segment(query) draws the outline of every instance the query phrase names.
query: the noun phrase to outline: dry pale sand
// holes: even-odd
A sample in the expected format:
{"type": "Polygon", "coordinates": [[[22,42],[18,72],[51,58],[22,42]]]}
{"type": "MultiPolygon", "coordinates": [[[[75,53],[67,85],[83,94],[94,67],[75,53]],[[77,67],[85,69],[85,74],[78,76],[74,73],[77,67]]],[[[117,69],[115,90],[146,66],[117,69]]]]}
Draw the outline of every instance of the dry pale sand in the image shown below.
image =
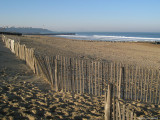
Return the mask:
{"type": "Polygon", "coordinates": [[[24,36],[20,38],[12,37],[19,40],[21,40],[21,43],[25,43],[28,46],[34,47],[40,53],[46,54],[47,52],[47,55],[53,55],[57,54],[66,56],[77,57],[82,57],[102,59],[109,61],[114,61],[121,62],[125,64],[131,64],[146,67],[156,68],[160,69],[160,44],[149,43],[123,42],[108,42],[88,41],[74,40],[62,38],[43,36],[24,36]]]}
{"type": "Polygon", "coordinates": [[[5,48],[1,40],[0,41],[0,96],[0,119],[5,120],[20,120],[25,119],[34,120],[34,119],[38,120],[43,119],[41,120],[48,119],[68,119],[66,120],[73,119],[103,119],[104,111],[104,109],[103,98],[98,98],[93,96],[81,95],[73,95],[69,93],[63,93],[59,92],[57,93],[51,89],[50,85],[42,78],[34,75],[33,73],[25,63],[26,62],[22,61],[15,57],[15,55],[11,53],[9,49],[5,48]]]}
{"type": "MultiPolygon", "coordinates": [[[[35,120],[51,119],[56,120],[61,119],[65,120],[74,119],[78,120],[79,119],[103,119],[104,113],[104,97],[98,97],[86,95],[79,95],[75,94],[74,97],[71,93],[56,92],[52,90],[49,84],[42,78],[34,75],[33,73],[24,62],[15,57],[15,55],[10,52],[9,49],[5,48],[1,40],[0,41],[0,100],[0,119],[5,120],[16,120],[27,119],[32,120],[37,119],[35,120]]],[[[63,39],[59,38],[53,38],[47,37],[43,37],[39,40],[34,37],[21,37],[23,38],[22,42],[27,44],[29,46],[36,48],[40,53],[45,54],[44,49],[49,50],[49,54],[56,54],[58,53],[63,55],[82,56],[84,51],[82,46],[89,45],[89,43],[94,44],[98,47],[98,44],[103,44],[98,42],[88,42],[68,40],[63,39]],[[77,44],[77,48],[73,47],[69,49],[73,44],[77,44]],[[62,45],[62,48],[59,46],[62,45]]],[[[148,105],[140,103],[134,102],[130,103],[130,101],[127,106],[134,105],[138,112],[137,113],[141,117],[145,115],[156,116],[160,115],[160,106],[152,105],[148,105]]],[[[87,51],[83,54],[88,56],[87,51]]],[[[108,43],[102,42],[109,45],[113,43],[108,43]]],[[[89,49],[85,46],[84,49],[89,49]]],[[[124,42],[119,44],[125,44],[124,42]]],[[[159,49],[158,45],[156,49],[159,49]]],[[[153,46],[148,44],[146,45],[153,46]]],[[[90,45],[90,49],[92,48],[90,45]]]]}

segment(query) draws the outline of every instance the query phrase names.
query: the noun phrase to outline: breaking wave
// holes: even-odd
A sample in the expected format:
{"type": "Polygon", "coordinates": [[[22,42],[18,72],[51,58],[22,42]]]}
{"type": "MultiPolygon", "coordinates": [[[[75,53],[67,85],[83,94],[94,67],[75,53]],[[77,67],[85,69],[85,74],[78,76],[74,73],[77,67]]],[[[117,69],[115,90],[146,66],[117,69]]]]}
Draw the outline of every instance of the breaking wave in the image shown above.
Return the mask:
{"type": "Polygon", "coordinates": [[[75,35],[57,35],[58,37],[62,37],[71,39],[86,40],[90,40],[105,41],[132,41],[136,42],[143,41],[151,41],[149,42],[156,41],[160,41],[160,38],[156,38],[142,37],[134,37],[120,36],[115,36],[101,35],[81,35],[77,34],[75,35]]]}

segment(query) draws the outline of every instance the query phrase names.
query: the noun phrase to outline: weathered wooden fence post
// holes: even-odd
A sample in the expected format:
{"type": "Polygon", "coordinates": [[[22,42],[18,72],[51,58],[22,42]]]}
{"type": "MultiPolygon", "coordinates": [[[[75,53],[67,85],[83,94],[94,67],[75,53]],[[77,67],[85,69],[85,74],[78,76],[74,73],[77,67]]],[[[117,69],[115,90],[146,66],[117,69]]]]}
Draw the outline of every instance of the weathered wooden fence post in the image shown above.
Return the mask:
{"type": "Polygon", "coordinates": [[[78,81],[78,74],[79,76],[78,71],[78,59],[76,59],[76,91],[78,95],[78,89],[79,91],[78,84],[79,84],[78,81]]]}
{"type": "Polygon", "coordinates": [[[60,85],[61,83],[61,91],[63,92],[64,91],[64,87],[62,86],[64,86],[63,75],[63,65],[64,67],[63,62],[63,57],[61,55],[60,59],[61,61],[60,65],[61,63],[61,73],[60,80],[61,78],[60,82],[61,81],[60,85]]]}
{"type": "Polygon", "coordinates": [[[88,84],[88,78],[87,77],[89,77],[88,70],[88,63],[86,59],[86,76],[85,88],[85,92],[88,93],[90,92],[88,92],[89,84],[88,86],[89,82],[88,84]]]}
{"type": "Polygon", "coordinates": [[[108,84],[108,90],[105,94],[105,120],[111,120],[112,118],[112,99],[113,85],[112,84],[108,84]]]}
{"type": "Polygon", "coordinates": [[[93,66],[94,68],[93,63],[93,62],[92,60],[91,67],[92,65],[91,70],[91,86],[92,90],[91,93],[93,96],[94,91],[93,88],[94,88],[93,84],[94,86],[93,81],[94,70],[93,66]]]}
{"type": "Polygon", "coordinates": [[[72,69],[72,79],[71,84],[72,82],[71,86],[72,84],[72,89],[74,93],[75,91],[75,67],[74,62],[75,64],[75,60],[76,59],[72,58],[72,67],[71,65],[72,69]]]}
{"type": "Polygon", "coordinates": [[[95,95],[97,95],[97,72],[96,67],[97,69],[96,61],[95,64],[95,95]]]}
{"type": "MultiPolygon", "coordinates": [[[[122,69],[120,68],[119,83],[118,88],[118,97],[120,100],[121,96],[121,89],[122,77],[122,69]]],[[[117,83],[118,83],[118,82],[117,81],[117,83]]]]}
{"type": "Polygon", "coordinates": [[[73,85],[72,72],[72,59],[70,57],[70,79],[71,83],[70,81],[71,85],[70,83],[71,87],[70,85],[71,88],[71,92],[73,93],[73,85]]]}
{"type": "Polygon", "coordinates": [[[64,61],[63,59],[64,63],[63,62],[64,66],[63,67],[64,71],[64,75],[63,79],[64,83],[64,91],[66,92],[67,85],[66,84],[66,59],[67,58],[63,57],[64,61]]]}
{"type": "Polygon", "coordinates": [[[57,63],[57,57],[56,55],[55,62],[55,89],[57,93],[58,91],[58,82],[57,79],[58,77],[57,66],[58,68],[57,63]]]}
{"type": "Polygon", "coordinates": [[[88,71],[89,83],[89,87],[88,85],[89,90],[90,91],[88,91],[90,95],[91,91],[91,69],[90,60],[88,66],[88,71]]]}
{"type": "Polygon", "coordinates": [[[121,96],[123,100],[124,98],[124,92],[125,84],[124,86],[125,78],[124,67],[123,67],[121,68],[120,69],[120,73],[119,80],[118,93],[118,97],[120,100],[121,96]],[[121,94],[122,92],[122,96],[121,94]],[[122,90],[121,91],[121,89],[122,89],[122,90]]]}
{"type": "Polygon", "coordinates": [[[121,85],[122,89],[122,99],[124,99],[124,94],[125,82],[125,69],[126,68],[122,67],[122,87],[121,85]]]}
{"type": "Polygon", "coordinates": [[[101,91],[101,95],[103,95],[104,85],[104,74],[102,73],[104,73],[103,69],[104,71],[103,67],[103,63],[102,61],[102,65],[101,68],[102,66],[101,70],[102,68],[101,74],[102,78],[102,82],[101,85],[102,83],[101,91]]]}
{"type": "Polygon", "coordinates": [[[82,84],[82,93],[84,93],[84,92],[85,82],[84,84],[85,75],[83,74],[85,74],[84,61],[82,59],[82,81],[83,79],[82,84]]]}
{"type": "Polygon", "coordinates": [[[82,94],[82,89],[81,76],[82,73],[81,68],[81,60],[79,60],[79,82],[80,86],[79,84],[80,94],[82,94]]]}

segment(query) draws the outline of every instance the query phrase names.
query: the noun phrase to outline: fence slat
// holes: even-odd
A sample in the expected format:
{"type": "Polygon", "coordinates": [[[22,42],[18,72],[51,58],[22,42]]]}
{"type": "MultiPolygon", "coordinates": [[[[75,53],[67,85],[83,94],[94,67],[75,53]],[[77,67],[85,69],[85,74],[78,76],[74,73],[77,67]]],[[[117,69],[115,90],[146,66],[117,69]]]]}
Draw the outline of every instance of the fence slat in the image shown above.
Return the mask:
{"type": "Polygon", "coordinates": [[[152,100],[153,98],[152,103],[155,103],[156,95],[155,97],[156,91],[156,81],[157,71],[154,70],[154,74],[153,83],[154,81],[153,88],[153,96],[152,100]]]}
{"type": "Polygon", "coordinates": [[[84,76],[85,78],[84,73],[84,61],[82,59],[82,93],[84,93],[84,78],[85,80],[84,76]]]}
{"type": "Polygon", "coordinates": [[[146,97],[146,102],[148,102],[149,94],[149,74],[150,70],[148,70],[147,82],[147,86],[146,97]]]}
{"type": "Polygon", "coordinates": [[[70,57],[70,84],[71,92],[73,93],[74,92],[73,89],[73,75],[72,77],[73,73],[72,68],[73,70],[72,63],[72,59],[70,57]]]}
{"type": "Polygon", "coordinates": [[[67,57],[66,60],[66,91],[69,92],[69,87],[70,89],[69,85],[69,81],[70,83],[69,78],[69,61],[67,57]]]}
{"type": "Polygon", "coordinates": [[[140,89],[141,93],[140,101],[143,101],[143,87],[144,89],[143,84],[143,68],[141,71],[141,91],[140,89]]]}
{"type": "Polygon", "coordinates": [[[60,77],[61,85],[60,83],[61,89],[61,91],[65,90],[63,88],[64,83],[63,78],[63,59],[61,55],[60,59],[61,63],[61,73],[60,77]]]}
{"type": "Polygon", "coordinates": [[[125,120],[125,111],[126,107],[124,103],[123,105],[123,109],[122,114],[122,120],[125,120]]]}
{"type": "Polygon", "coordinates": [[[125,89],[124,91],[125,87],[125,67],[122,67],[122,72],[121,70],[122,74],[122,77],[121,75],[122,78],[121,77],[122,82],[121,84],[122,92],[122,99],[126,98],[125,97],[125,89]]]}
{"type": "Polygon", "coordinates": [[[140,100],[140,91],[141,93],[140,88],[141,90],[140,86],[141,82],[140,84],[141,80],[141,70],[139,66],[139,73],[138,77],[139,75],[138,80],[138,98],[137,96],[138,99],[136,100],[140,100]]]}
{"type": "Polygon", "coordinates": [[[112,107],[112,94],[113,88],[112,84],[108,84],[108,92],[106,92],[105,97],[105,120],[111,120],[112,118],[112,111],[111,113],[112,107]]]}
{"type": "Polygon", "coordinates": [[[64,90],[66,93],[66,86],[67,88],[66,81],[66,59],[67,58],[63,57],[63,61],[64,67],[63,65],[64,73],[63,79],[64,83],[64,90]]]}
{"type": "Polygon", "coordinates": [[[119,71],[118,67],[119,68],[117,63],[117,69],[116,67],[117,73],[117,78],[116,83],[117,81],[116,87],[117,91],[115,92],[117,93],[116,96],[120,95],[119,94],[119,86],[118,88],[119,84],[119,71]]]}
{"type": "Polygon", "coordinates": [[[95,61],[95,95],[97,95],[97,72],[96,67],[97,69],[96,63],[95,61]]]}
{"type": "Polygon", "coordinates": [[[92,64],[91,75],[91,85],[92,91],[92,95],[94,94],[94,90],[93,87],[94,89],[93,79],[93,75],[94,71],[93,66],[94,68],[93,64],[93,60],[92,62],[91,66],[92,64]]]}
{"type": "MultiPolygon", "coordinates": [[[[158,88],[160,84],[158,81],[159,81],[159,71],[155,71],[157,72],[157,76],[156,83],[157,81],[156,86],[156,91],[155,96],[157,96],[155,99],[155,103],[158,104],[158,96],[160,100],[160,97],[158,95],[158,88]]],[[[160,93],[159,92],[159,94],[160,94],[160,93]]]]}
{"type": "Polygon", "coordinates": [[[131,75],[130,77],[131,74],[130,73],[131,71],[129,67],[128,72],[128,99],[131,99],[131,75]]]}
{"type": "Polygon", "coordinates": [[[90,62],[89,60],[88,68],[88,72],[89,84],[89,94],[91,94],[91,67],[90,62]]]}
{"type": "Polygon", "coordinates": [[[86,70],[85,76],[86,74],[86,79],[84,85],[85,85],[85,89],[86,93],[90,93],[88,91],[89,86],[88,83],[89,85],[88,79],[89,75],[88,77],[88,64],[87,63],[88,63],[86,59],[86,70]]]}
{"type": "Polygon", "coordinates": [[[120,120],[119,119],[118,115],[119,117],[118,113],[119,115],[118,110],[118,101],[116,99],[116,120],[120,120]]]}
{"type": "Polygon", "coordinates": [[[100,65],[99,64],[100,64],[98,60],[98,67],[97,73],[98,71],[98,77],[97,75],[98,79],[97,77],[98,86],[97,84],[98,88],[98,90],[97,88],[98,92],[97,94],[98,94],[99,97],[100,95],[100,73],[99,75],[100,67],[99,69],[100,65]]]}
{"type": "MultiPolygon", "coordinates": [[[[131,76],[132,74],[131,83],[131,99],[135,98],[134,97],[133,94],[133,90],[134,86],[133,88],[134,75],[134,68],[132,65],[131,73],[132,72],[131,76]]],[[[136,88],[135,87],[135,89],[136,89],[136,88]]],[[[136,94],[135,95],[136,97],[136,94]]]]}
{"type": "Polygon", "coordinates": [[[121,89],[122,85],[121,87],[122,83],[122,69],[120,68],[119,83],[118,90],[119,88],[118,93],[118,97],[120,100],[121,96],[121,89]]]}
{"type": "Polygon", "coordinates": [[[82,80],[81,75],[82,77],[81,66],[82,68],[81,64],[81,60],[79,60],[79,77],[80,89],[80,94],[82,94],[82,83],[81,82],[82,80]]]}
{"type": "MultiPolygon", "coordinates": [[[[115,109],[116,105],[115,105],[115,95],[114,95],[114,87],[113,87],[113,120],[116,120],[116,108],[115,109]]],[[[113,85],[114,86],[114,85],[113,85]]]]}
{"type": "MultiPolygon", "coordinates": [[[[126,113],[126,120],[129,120],[129,108],[127,106],[126,113]]],[[[118,120],[118,119],[117,118],[117,120],[118,120]]]]}
{"type": "Polygon", "coordinates": [[[78,95],[78,74],[79,76],[78,71],[78,60],[76,58],[76,91],[78,95]]]}
{"type": "Polygon", "coordinates": [[[58,89],[58,80],[57,82],[58,78],[57,65],[57,57],[56,55],[55,64],[55,89],[57,93],[58,89]]]}
{"type": "Polygon", "coordinates": [[[153,70],[151,70],[151,78],[150,91],[150,101],[148,102],[152,102],[152,88],[153,84],[152,86],[153,82],[153,70]]]}
{"type": "Polygon", "coordinates": [[[147,96],[146,95],[146,88],[147,82],[146,84],[147,81],[145,80],[147,80],[146,76],[147,78],[146,73],[146,68],[144,71],[144,94],[143,98],[144,100],[143,101],[145,102],[147,96]]]}
{"type": "Polygon", "coordinates": [[[126,68],[125,77],[126,75],[125,81],[125,85],[126,83],[125,88],[125,92],[126,96],[125,94],[125,99],[128,99],[128,66],[127,64],[125,68],[126,68]]]}
{"type": "Polygon", "coordinates": [[[103,95],[104,85],[104,75],[103,70],[104,72],[103,63],[102,61],[101,68],[102,68],[101,75],[102,76],[101,81],[101,85],[102,83],[101,88],[101,95],[103,95]]]}
{"type": "Polygon", "coordinates": [[[119,101],[117,100],[118,107],[118,111],[119,115],[118,113],[119,117],[119,120],[121,120],[121,110],[119,101]]]}
{"type": "Polygon", "coordinates": [[[113,86],[113,120],[116,120],[116,110],[115,99],[116,87],[115,88],[116,84],[116,79],[115,81],[116,77],[116,72],[115,74],[116,70],[116,63],[114,63],[114,69],[113,67],[114,71],[114,75],[113,86]]]}
{"type": "Polygon", "coordinates": [[[111,62],[110,64],[110,71],[109,69],[110,73],[110,82],[113,83],[112,72],[113,74],[112,70],[112,66],[113,66],[111,62]]]}
{"type": "Polygon", "coordinates": [[[75,92],[75,71],[74,58],[72,58],[72,84],[71,84],[73,92],[75,92]]]}

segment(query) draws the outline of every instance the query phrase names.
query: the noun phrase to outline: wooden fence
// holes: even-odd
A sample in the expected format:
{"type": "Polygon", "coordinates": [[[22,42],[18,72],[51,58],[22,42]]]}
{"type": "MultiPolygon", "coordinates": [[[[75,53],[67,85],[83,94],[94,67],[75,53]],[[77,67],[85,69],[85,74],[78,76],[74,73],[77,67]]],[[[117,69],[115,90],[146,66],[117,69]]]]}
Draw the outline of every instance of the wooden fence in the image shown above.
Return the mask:
{"type": "Polygon", "coordinates": [[[40,56],[36,55],[36,58],[42,69],[42,71],[45,76],[56,89],[57,91],[61,91],[61,90],[66,92],[70,91],[70,92],[83,94],[85,93],[92,94],[98,96],[104,95],[104,94],[107,89],[107,87],[108,83],[112,83],[114,86],[114,95],[119,98],[128,99],[136,101],[141,101],[149,103],[159,104],[160,102],[160,87],[159,70],[148,69],[144,68],[137,67],[135,66],[123,65],[120,63],[112,63],[101,61],[97,61],[72,58],[69,58],[61,56],[50,57],[48,56],[40,56]]]}
{"type": "Polygon", "coordinates": [[[106,94],[105,95],[105,120],[136,120],[137,118],[136,110],[135,110],[133,105],[130,105],[130,106],[122,99],[118,99],[120,98],[115,97],[113,93],[114,93],[113,88],[113,84],[109,83],[108,86],[108,90],[106,94]]]}
{"type": "MultiPolygon", "coordinates": [[[[125,107],[125,103],[119,102],[119,99],[138,101],[146,102],[149,103],[160,104],[160,87],[159,70],[150,69],[137,67],[138,66],[124,65],[119,63],[87,59],[74,58],[70,58],[63,56],[44,56],[34,53],[34,48],[28,48],[24,45],[21,45],[20,43],[8,38],[3,35],[2,38],[7,48],[11,49],[12,52],[16,54],[19,58],[26,61],[26,62],[34,72],[34,73],[38,75],[42,75],[49,81],[56,91],[60,91],[76,93],[81,94],[91,94],[97,96],[101,96],[108,92],[108,85],[110,82],[113,86],[113,102],[115,103],[114,107],[113,114],[116,113],[120,115],[123,112],[115,112],[120,110],[120,107],[122,107],[122,111],[128,109],[125,107]]],[[[130,113],[130,117],[135,116],[132,110],[130,113]]]]}
{"type": "Polygon", "coordinates": [[[25,61],[28,66],[29,64],[29,66],[34,72],[35,74],[35,67],[38,66],[34,56],[35,56],[34,53],[34,49],[32,48],[28,48],[24,45],[22,45],[18,42],[17,42],[14,40],[10,39],[3,35],[2,34],[2,39],[6,46],[8,48],[17,56],[21,59],[25,61]]]}

